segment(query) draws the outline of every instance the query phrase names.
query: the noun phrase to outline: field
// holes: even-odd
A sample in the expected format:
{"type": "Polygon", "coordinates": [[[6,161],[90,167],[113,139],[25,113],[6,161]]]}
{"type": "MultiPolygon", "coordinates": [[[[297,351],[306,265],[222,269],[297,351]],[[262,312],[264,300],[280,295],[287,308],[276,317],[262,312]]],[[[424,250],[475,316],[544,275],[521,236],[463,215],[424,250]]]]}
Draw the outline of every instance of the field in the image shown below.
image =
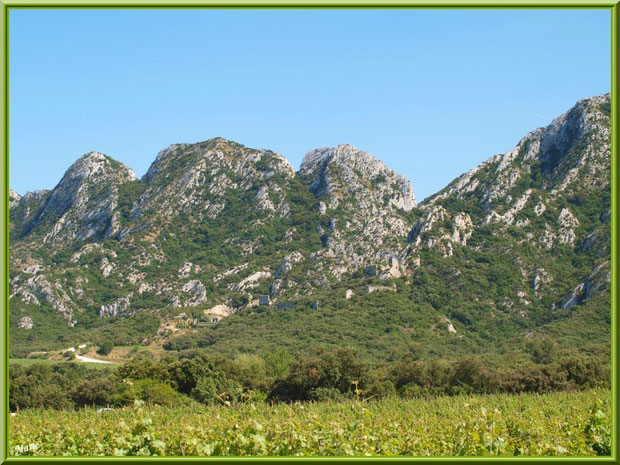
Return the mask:
{"type": "Polygon", "coordinates": [[[114,364],[107,364],[87,362],[72,361],[56,360],[45,359],[11,358],[9,361],[10,364],[21,365],[26,367],[30,366],[34,364],[45,364],[56,365],[73,364],[77,364],[86,366],[90,368],[101,369],[108,368],[111,366],[117,366],[114,364]]]}
{"type": "Polygon", "coordinates": [[[611,455],[611,392],[597,389],[580,392],[561,392],[545,394],[439,397],[431,399],[387,399],[365,402],[356,401],[269,405],[265,403],[210,407],[194,403],[181,407],[162,407],[141,405],[107,412],[85,409],[78,411],[26,410],[10,418],[10,455],[29,455],[68,456],[91,455],[245,456],[250,455],[285,456],[454,456],[459,455],[482,456],[490,455],[525,456],[563,455],[568,456],[611,455]]]}

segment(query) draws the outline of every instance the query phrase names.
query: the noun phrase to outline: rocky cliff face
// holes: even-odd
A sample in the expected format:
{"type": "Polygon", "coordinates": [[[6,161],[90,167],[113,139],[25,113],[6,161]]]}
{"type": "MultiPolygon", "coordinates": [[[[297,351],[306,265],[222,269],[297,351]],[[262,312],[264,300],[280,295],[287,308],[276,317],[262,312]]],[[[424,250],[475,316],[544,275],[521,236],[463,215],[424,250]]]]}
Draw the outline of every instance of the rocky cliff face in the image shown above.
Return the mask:
{"type": "MultiPolygon", "coordinates": [[[[455,180],[420,206],[421,215],[408,237],[410,244],[407,253],[411,263],[425,265],[419,258],[424,249],[430,249],[450,258],[458,246],[469,246],[479,251],[498,249],[497,239],[501,239],[503,250],[513,250],[511,260],[520,260],[519,267],[524,278],[524,292],[531,293],[532,289],[525,289],[525,283],[533,278],[540,285],[542,272],[551,281],[551,275],[537,265],[536,261],[554,263],[552,256],[562,250],[563,255],[579,257],[579,263],[589,263],[580,273],[584,280],[591,272],[598,276],[599,289],[604,288],[609,276],[595,272],[610,256],[610,169],[611,151],[610,94],[582,100],[548,126],[528,133],[510,152],[493,157],[455,180]],[[593,256],[592,247],[599,252],[593,256]]],[[[564,290],[557,289],[555,306],[564,306],[564,290]]]]}
{"type": "Polygon", "coordinates": [[[353,208],[355,212],[368,217],[398,210],[410,211],[416,204],[412,186],[408,180],[383,164],[379,159],[346,143],[336,147],[316,149],[310,152],[304,157],[299,174],[308,184],[313,193],[326,201],[328,210],[336,210],[342,204],[353,208]]]}
{"type": "MultiPolygon", "coordinates": [[[[111,238],[120,231],[119,214],[117,210],[119,186],[127,182],[136,180],[136,176],[130,168],[98,152],[90,152],[79,159],[69,168],[57,186],[46,197],[44,202],[32,218],[26,214],[22,235],[27,236],[41,231],[43,242],[71,240],[97,240],[111,238]]],[[[26,200],[26,196],[18,202],[26,200]]]]}
{"type": "MultiPolygon", "coordinates": [[[[516,212],[521,211],[530,197],[525,189],[518,189],[524,185],[545,192],[552,199],[561,194],[569,195],[579,191],[609,185],[610,165],[610,94],[580,100],[572,109],[555,119],[549,126],[530,132],[508,153],[495,156],[455,180],[444,189],[427,200],[424,205],[432,206],[447,198],[466,199],[475,198],[479,206],[483,207],[488,217],[496,208],[504,212],[513,209],[515,213],[504,216],[504,223],[512,223],[516,212]],[[514,196],[516,190],[520,195],[514,196]]],[[[538,209],[544,208],[544,202],[538,209]]]]}
{"type": "Polygon", "coordinates": [[[154,215],[168,220],[182,213],[198,223],[205,218],[217,218],[227,205],[226,198],[231,191],[236,191],[245,197],[249,208],[257,208],[264,212],[266,216],[274,215],[285,217],[290,214],[290,207],[286,202],[284,192],[286,182],[295,176],[295,170],[286,159],[277,153],[267,150],[254,150],[221,138],[217,138],[197,144],[175,144],[161,151],[142,180],[148,187],[132,208],[132,217],[139,224],[143,218],[149,219],[154,215]]]}
{"type": "MultiPolygon", "coordinates": [[[[10,195],[11,325],[31,319],[33,332],[49,323],[52,314],[64,319],[70,328],[89,330],[103,320],[124,321],[146,313],[161,318],[168,312],[207,310],[220,305],[244,318],[239,324],[260,325],[253,318],[259,295],[269,295],[273,302],[290,304],[319,293],[331,301],[364,306],[364,302],[355,300],[360,293],[382,294],[396,292],[405,300],[391,310],[405,314],[413,307],[438,312],[433,325],[445,318],[460,337],[464,331],[489,331],[493,327],[533,327],[609,293],[610,215],[610,99],[608,95],[583,100],[547,127],[530,132],[509,153],[497,155],[460,177],[418,206],[410,183],[373,156],[348,144],[308,152],[298,173],[281,155],[265,149],[254,149],[220,138],[194,144],[175,144],[161,151],[141,181],[128,167],[94,151],[76,161],[53,190],[10,195]]],[[[227,325],[223,323],[217,333],[225,338],[227,325]]]]}
{"type": "Polygon", "coordinates": [[[350,145],[341,145],[331,148],[322,148],[309,152],[304,158],[299,173],[310,189],[319,199],[319,213],[327,222],[327,228],[320,228],[324,238],[325,249],[319,255],[339,260],[339,266],[331,268],[338,274],[354,270],[365,264],[369,265],[378,261],[387,261],[390,256],[397,255],[402,247],[402,241],[410,228],[405,214],[413,209],[416,204],[412,186],[407,179],[387,167],[375,157],[350,145]]]}
{"type": "Polygon", "coordinates": [[[72,324],[94,313],[101,318],[135,315],[135,308],[193,307],[209,303],[230,302],[231,294],[243,294],[248,301],[269,291],[273,273],[280,277],[319,246],[317,202],[283,156],[268,150],[255,150],[221,138],[194,144],[177,144],[162,150],[142,180],[138,181],[130,169],[104,155],[94,152],[78,159],[54,190],[11,196],[11,281],[13,302],[28,305],[50,305],[72,324]],[[304,251],[295,253],[278,274],[278,264],[296,248],[304,251]]]}
{"type": "Polygon", "coordinates": [[[51,191],[41,190],[40,191],[28,192],[22,196],[13,191],[10,194],[10,233],[12,241],[22,237],[23,233],[24,225],[32,224],[33,220],[44,204],[51,191]]]}

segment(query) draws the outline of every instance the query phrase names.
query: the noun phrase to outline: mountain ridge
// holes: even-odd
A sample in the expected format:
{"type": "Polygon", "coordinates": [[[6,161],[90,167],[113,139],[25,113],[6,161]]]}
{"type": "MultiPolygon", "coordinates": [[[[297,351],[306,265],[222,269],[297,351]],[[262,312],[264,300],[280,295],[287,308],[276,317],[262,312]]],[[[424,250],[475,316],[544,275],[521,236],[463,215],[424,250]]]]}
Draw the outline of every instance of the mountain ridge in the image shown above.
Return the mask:
{"type": "Polygon", "coordinates": [[[410,182],[370,154],[347,144],[309,151],[297,172],[283,156],[267,149],[253,149],[220,137],[192,144],[174,144],[160,151],[141,180],[121,162],[94,151],[76,161],[53,190],[11,195],[11,326],[17,351],[34,345],[26,339],[41,332],[40,344],[56,344],[55,337],[115,337],[120,342],[173,340],[182,336],[207,339],[200,343],[212,350],[252,350],[264,343],[287,345],[313,340],[331,343],[344,340],[376,353],[422,341],[441,350],[465,351],[502,342],[522,331],[538,331],[555,321],[570,322],[573,315],[609,298],[609,94],[582,100],[548,126],[529,132],[511,152],[494,156],[417,205],[410,182]],[[225,316],[216,326],[195,326],[211,313],[225,316]],[[258,305],[260,295],[269,296],[277,308],[258,305]],[[32,318],[34,329],[16,326],[21,318],[32,318]],[[187,315],[186,327],[175,320],[176,313],[187,315]],[[314,311],[300,310],[316,301],[314,311]],[[309,328],[308,334],[299,333],[300,325],[309,328]],[[452,328],[446,334],[437,328],[452,328]]]}

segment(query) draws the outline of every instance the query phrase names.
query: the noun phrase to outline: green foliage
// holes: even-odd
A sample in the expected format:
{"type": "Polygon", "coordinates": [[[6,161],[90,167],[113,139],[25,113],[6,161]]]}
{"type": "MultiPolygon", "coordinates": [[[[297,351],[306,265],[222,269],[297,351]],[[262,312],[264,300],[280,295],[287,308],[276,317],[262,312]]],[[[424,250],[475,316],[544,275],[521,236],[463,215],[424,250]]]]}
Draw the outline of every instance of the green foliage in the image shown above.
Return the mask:
{"type": "Polygon", "coordinates": [[[358,384],[364,385],[368,375],[368,367],[360,361],[352,350],[344,348],[328,351],[321,349],[317,349],[307,354],[300,355],[291,362],[288,375],[275,386],[271,394],[274,399],[285,400],[298,400],[321,399],[327,396],[332,397],[335,392],[344,394],[353,391],[358,384]]]}
{"type": "Polygon", "coordinates": [[[95,406],[102,406],[110,404],[115,390],[114,381],[108,378],[99,377],[92,379],[83,379],[72,391],[70,396],[76,407],[95,406]]]}
{"type": "Polygon", "coordinates": [[[109,355],[112,351],[114,347],[114,342],[110,340],[107,340],[98,348],[97,353],[104,356],[109,355]]]}
{"type": "Polygon", "coordinates": [[[527,342],[526,347],[531,356],[534,363],[550,364],[554,359],[557,349],[557,342],[552,337],[543,334],[539,334],[527,342]]]}
{"type": "Polygon", "coordinates": [[[147,188],[147,184],[141,182],[137,180],[133,181],[129,181],[118,185],[118,207],[121,217],[122,224],[124,225],[128,224],[131,219],[131,206],[137,201],[147,188]]]}
{"type": "Polygon", "coordinates": [[[612,452],[611,449],[611,429],[608,420],[608,415],[605,403],[600,399],[596,399],[593,407],[589,410],[590,416],[589,420],[585,428],[585,432],[588,442],[596,453],[596,455],[603,456],[610,456],[612,452]]]}
{"type": "Polygon", "coordinates": [[[9,455],[72,456],[123,456],[146,455],[191,456],[550,456],[582,456],[609,455],[611,450],[611,393],[607,390],[593,390],[569,393],[440,397],[403,400],[391,397],[376,401],[332,400],[341,396],[332,390],[323,389],[316,394],[328,401],[293,405],[244,404],[236,407],[191,405],[179,407],[148,406],[139,401],[132,407],[100,413],[92,409],[70,412],[43,410],[24,411],[11,420],[9,455]],[[24,444],[38,444],[32,451],[17,447],[24,444]]]}
{"type": "Polygon", "coordinates": [[[371,185],[372,183],[373,188],[376,188],[381,184],[385,183],[387,180],[386,176],[382,173],[378,175],[371,180],[371,185]]]}
{"type": "Polygon", "coordinates": [[[286,377],[289,373],[289,368],[290,364],[293,359],[292,355],[284,350],[281,349],[266,353],[263,358],[265,363],[266,376],[270,379],[281,379],[286,377]]]}
{"type": "Polygon", "coordinates": [[[242,388],[240,384],[227,378],[219,372],[213,375],[199,379],[189,395],[200,403],[211,405],[219,403],[227,405],[231,403],[239,400],[242,392],[242,388]]]}
{"type": "Polygon", "coordinates": [[[159,405],[172,406],[178,403],[180,395],[167,383],[151,379],[143,379],[135,381],[134,386],[136,393],[136,398],[141,400],[150,405],[159,405]]]}
{"type": "MultiPolygon", "coordinates": [[[[168,353],[159,359],[137,356],[106,378],[51,364],[11,369],[11,409],[70,409],[103,405],[128,406],[139,400],[149,406],[232,405],[240,409],[247,404],[269,401],[333,403],[353,399],[370,400],[498,393],[539,393],[610,386],[610,292],[605,281],[594,295],[585,291],[574,308],[562,308],[567,296],[580,283],[596,284],[590,273],[609,258],[610,249],[610,187],[608,175],[595,180],[579,178],[551,196],[588,149],[596,156],[598,148],[566,133],[566,147],[547,146],[538,159],[526,160],[527,142],[511,163],[521,169],[502,196],[488,200],[490,189],[497,186],[499,159],[481,166],[473,176],[477,183],[473,190],[435,199],[449,214],[433,227],[451,236],[456,212],[466,212],[477,226],[466,247],[454,242],[450,257],[428,246],[418,250],[421,266],[409,268],[411,275],[398,279],[367,278],[360,270],[337,277],[327,275],[325,283],[310,290],[308,278],[315,270],[299,267],[286,274],[288,288],[278,301],[294,301],[296,308],[246,308],[251,294],[228,289],[257,270],[275,270],[284,256],[297,250],[307,259],[327,243],[328,217],[336,219],[341,235],[358,251],[360,239],[345,227],[349,205],[345,200],[330,215],[319,216],[318,199],[301,178],[272,173],[275,154],[266,151],[255,167],[266,176],[246,188],[227,188],[224,208],[216,219],[189,208],[168,219],[153,213],[125,240],[118,237],[99,242],[102,248],[82,251],[83,241],[32,250],[32,256],[53,271],[49,277],[75,299],[78,323],[70,329],[57,310],[41,298],[40,306],[12,297],[10,319],[11,355],[23,357],[35,350],[61,349],[87,341],[101,345],[100,354],[109,354],[114,345],[134,344],[159,337],[160,324],[176,314],[169,291],[138,291],[139,284],[126,279],[128,270],[143,272],[150,283],[178,285],[179,266],[187,260],[195,265],[186,279],[200,279],[205,286],[209,304],[223,302],[239,311],[215,325],[204,324],[203,305],[181,310],[201,320],[198,327],[162,343],[168,353]],[[277,183],[290,207],[290,215],[268,217],[254,207],[256,194],[267,183],[277,183]],[[531,197],[516,217],[520,225],[483,224],[491,209],[501,214],[527,192],[531,197]],[[558,242],[558,215],[566,207],[578,218],[575,247],[558,242]],[[97,317],[99,307],[131,293],[131,314],[104,319],[97,317]],[[555,246],[547,250],[536,241],[547,227],[556,234],[555,246]],[[543,268],[553,279],[533,290],[534,273],[543,268]],[[365,285],[393,285],[396,291],[365,293],[365,285]],[[32,314],[34,329],[17,328],[18,319],[32,314]],[[104,257],[116,266],[108,278],[100,272],[104,257]],[[235,274],[221,275],[242,263],[248,266],[235,274]],[[547,206],[540,215],[532,207],[540,200],[547,206]],[[349,287],[356,293],[349,301],[343,295],[349,287]],[[319,310],[309,308],[313,299],[321,302],[319,310]],[[75,290],[89,282],[83,297],[75,290]],[[447,317],[457,332],[448,331],[447,317]],[[252,254],[243,250],[250,243],[252,254]]],[[[506,433],[496,434],[496,416],[488,410],[449,432],[453,452],[461,454],[526,454],[533,449],[521,422],[506,423],[506,433]],[[511,449],[510,434],[522,441],[511,449]]],[[[597,408],[579,426],[578,446],[549,442],[537,450],[562,454],[569,450],[602,453],[608,440],[597,408]]],[[[163,453],[151,423],[140,421],[120,426],[124,436],[113,449],[124,454],[163,453]]],[[[265,452],[267,439],[257,425],[230,432],[239,445],[212,442],[186,446],[205,453],[265,452]]],[[[11,211],[11,234],[18,246],[10,251],[26,263],[24,233],[36,241],[51,223],[47,217],[32,232],[27,210],[38,211],[47,196],[11,211]]],[[[126,228],[147,185],[136,180],[118,186],[121,227],[126,228]]],[[[177,155],[161,159],[161,168],[172,177],[183,175],[202,152],[180,145],[177,155]]],[[[207,187],[214,177],[205,170],[195,199],[215,203],[216,199],[207,187]]],[[[411,226],[425,213],[422,207],[401,215],[411,226]]],[[[251,289],[252,296],[271,293],[269,279],[251,289]]],[[[110,187],[89,186],[92,195],[109,195],[110,187]]],[[[235,185],[245,181],[225,167],[220,167],[235,185]]],[[[358,419],[341,425],[344,432],[358,431],[358,419]]],[[[434,230],[425,232],[420,239],[444,241],[434,230]]],[[[364,183],[375,188],[387,180],[381,175],[364,183]]],[[[279,444],[276,454],[299,451],[293,446],[279,444]]],[[[152,179],[152,187],[161,188],[169,179],[152,179]]],[[[320,442],[343,452],[327,437],[320,442]]],[[[242,147],[229,142],[234,158],[242,147]]],[[[405,442],[394,454],[415,447],[405,442]]],[[[426,453],[435,445],[417,444],[426,453]]]]}
{"type": "Polygon", "coordinates": [[[9,404],[11,411],[36,408],[70,409],[75,406],[90,405],[105,405],[109,400],[111,389],[111,381],[105,379],[108,370],[102,369],[92,369],[73,363],[55,364],[35,363],[29,366],[12,363],[9,368],[9,404]]]}
{"type": "Polygon", "coordinates": [[[607,116],[611,116],[611,102],[604,102],[606,103],[601,103],[600,106],[601,111],[607,115],[607,116]]]}
{"type": "Polygon", "coordinates": [[[197,348],[198,344],[196,336],[187,334],[175,337],[170,339],[163,344],[163,348],[166,350],[184,350],[197,348]]]}

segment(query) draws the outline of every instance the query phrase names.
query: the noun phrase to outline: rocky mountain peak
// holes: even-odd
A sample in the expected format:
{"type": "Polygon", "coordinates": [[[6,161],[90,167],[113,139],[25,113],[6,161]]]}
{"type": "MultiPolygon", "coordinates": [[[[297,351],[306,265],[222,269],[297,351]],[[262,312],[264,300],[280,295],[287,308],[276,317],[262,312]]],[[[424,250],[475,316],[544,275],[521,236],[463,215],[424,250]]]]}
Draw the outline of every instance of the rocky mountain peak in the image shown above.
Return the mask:
{"type": "Polygon", "coordinates": [[[259,296],[269,296],[287,309],[300,297],[322,292],[337,300],[330,287],[347,299],[364,292],[392,292],[396,287],[377,285],[383,279],[394,280],[401,297],[410,291],[406,306],[430,296],[437,311],[451,310],[450,319],[458,324],[506,315],[526,319],[549,313],[554,308],[570,309],[607,290],[610,227],[609,178],[610,147],[609,95],[583,100],[546,127],[531,132],[510,152],[495,156],[459,178],[417,208],[411,183],[372,155],[347,144],[313,150],[305,156],[298,174],[282,156],[270,150],[249,148],[221,137],[192,144],[173,144],[160,152],[141,182],[127,167],[100,153],[90,152],[75,162],[52,191],[28,192],[22,197],[11,191],[11,303],[36,312],[36,307],[52,306],[71,324],[81,324],[83,311],[104,318],[172,307],[226,306],[251,315],[259,296]],[[441,294],[455,296],[463,289],[469,289],[457,306],[441,294]]]}
{"type": "MultiPolygon", "coordinates": [[[[491,247],[489,237],[502,237],[505,249],[535,248],[537,260],[543,253],[554,253],[559,249],[577,254],[598,248],[600,257],[609,253],[610,170],[611,150],[610,96],[606,94],[581,100],[565,113],[556,118],[546,127],[534,130],[521,139],[515,148],[504,154],[494,156],[453,181],[443,190],[420,204],[421,217],[410,233],[409,255],[412,262],[420,263],[420,252],[426,248],[450,257],[460,247],[470,247],[481,251],[491,247]]],[[[521,272],[528,277],[533,274],[536,267],[532,264],[529,269],[524,266],[521,272]]]]}
{"type": "Polygon", "coordinates": [[[59,183],[50,193],[45,202],[30,222],[24,228],[25,235],[44,224],[51,227],[45,235],[44,240],[101,238],[113,236],[119,229],[118,219],[113,218],[118,202],[118,185],[137,180],[135,174],[130,168],[106,155],[98,152],[89,152],[81,157],[68,169],[59,183]]]}
{"type": "Polygon", "coordinates": [[[342,144],[331,148],[319,148],[309,152],[303,159],[299,173],[309,186],[312,192],[319,197],[326,196],[329,203],[329,208],[337,208],[342,199],[349,193],[353,196],[360,208],[375,211],[381,205],[380,209],[401,209],[409,212],[416,204],[412,186],[406,178],[386,166],[378,159],[368,153],[348,144],[342,144]]]}
{"type": "Polygon", "coordinates": [[[610,93],[580,100],[569,110],[555,119],[546,127],[534,130],[521,139],[515,148],[504,154],[494,156],[453,181],[443,190],[426,200],[422,206],[431,205],[450,197],[465,199],[476,197],[480,205],[489,211],[497,203],[520,199],[513,192],[522,190],[517,187],[531,177],[535,187],[556,196],[560,193],[609,182],[610,120],[610,93]]]}
{"type": "Polygon", "coordinates": [[[399,253],[410,227],[404,214],[416,206],[412,187],[408,180],[388,167],[369,153],[347,144],[342,144],[335,147],[315,149],[304,157],[299,173],[300,178],[307,184],[311,192],[320,199],[319,214],[324,218],[326,227],[321,226],[320,232],[324,237],[325,248],[318,254],[322,257],[331,259],[339,265],[330,269],[336,274],[356,269],[368,263],[384,262],[399,253]]]}
{"type": "Polygon", "coordinates": [[[125,165],[102,153],[97,151],[91,151],[82,156],[72,164],[65,174],[65,176],[73,177],[80,176],[85,178],[96,175],[106,170],[117,170],[128,178],[128,180],[133,180],[137,179],[133,170],[125,165]]]}
{"type": "Polygon", "coordinates": [[[239,166],[243,167],[246,171],[258,168],[267,171],[279,172],[288,177],[294,176],[295,171],[291,164],[281,155],[266,149],[252,149],[221,137],[218,137],[193,144],[173,144],[159,152],[155,160],[143,178],[145,182],[150,183],[157,174],[164,171],[169,175],[171,171],[217,170],[221,168],[230,168],[234,169],[239,166]],[[252,168],[253,163],[259,165],[252,168]]]}
{"type": "Polygon", "coordinates": [[[281,155],[269,150],[249,148],[233,141],[219,137],[192,144],[174,144],[161,151],[141,181],[149,186],[134,207],[134,217],[139,218],[150,212],[156,212],[165,218],[171,218],[182,212],[199,221],[205,218],[216,218],[227,205],[228,194],[234,191],[243,192],[255,199],[259,207],[286,216],[289,207],[284,204],[281,184],[295,177],[295,171],[291,164],[281,155]]]}
{"type": "Polygon", "coordinates": [[[11,189],[9,189],[9,208],[12,208],[18,204],[21,198],[21,196],[15,191],[11,189]]]}
{"type": "Polygon", "coordinates": [[[538,129],[526,135],[519,143],[515,149],[504,156],[507,160],[502,160],[502,166],[506,166],[516,157],[513,152],[523,155],[523,162],[540,162],[542,173],[550,176],[546,183],[547,187],[562,189],[567,186],[586,163],[590,162],[588,177],[596,176],[597,172],[605,171],[605,167],[600,162],[600,155],[605,152],[605,147],[609,145],[610,135],[610,93],[580,100],[568,111],[553,120],[547,127],[538,129]],[[590,150],[583,151],[588,146],[590,150]]]}
{"type": "Polygon", "coordinates": [[[93,183],[97,184],[109,181],[121,183],[138,179],[132,169],[108,156],[96,151],[92,151],[84,155],[74,162],[65,173],[63,177],[52,193],[52,199],[57,200],[66,194],[74,197],[86,183],[93,183]]]}

